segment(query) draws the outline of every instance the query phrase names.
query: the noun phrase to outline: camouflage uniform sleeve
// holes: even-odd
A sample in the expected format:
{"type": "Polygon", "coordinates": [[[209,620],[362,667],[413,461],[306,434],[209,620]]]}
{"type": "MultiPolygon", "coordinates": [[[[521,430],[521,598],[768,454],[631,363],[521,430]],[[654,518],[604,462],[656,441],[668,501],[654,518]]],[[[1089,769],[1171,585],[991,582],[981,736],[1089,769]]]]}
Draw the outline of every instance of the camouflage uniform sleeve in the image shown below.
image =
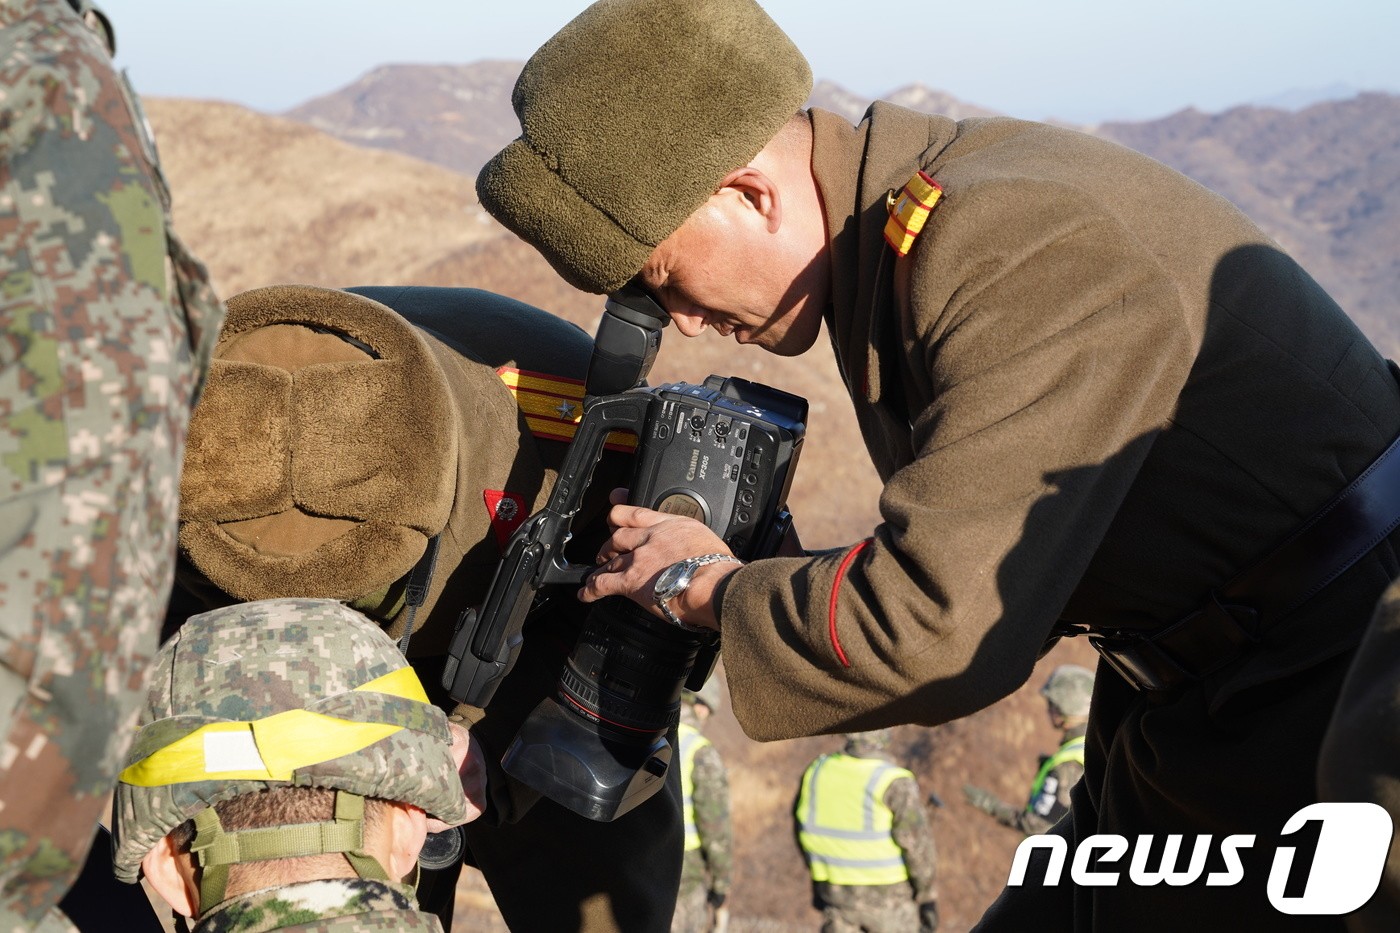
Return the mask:
{"type": "Polygon", "coordinates": [[[710,874],[710,890],[716,894],[727,895],[730,887],[732,868],[732,831],[727,773],[717,750],[710,744],[696,751],[693,774],[694,787],[693,798],[696,827],[701,840],[701,846],[710,874]]]}
{"type": "Polygon", "coordinates": [[[1023,810],[1016,813],[1013,825],[1028,835],[1046,833],[1070,808],[1070,790],[1083,777],[1084,767],[1076,761],[1066,761],[1054,768],[1046,777],[1044,791],[1054,795],[1054,804],[1048,814],[1042,815],[1031,810],[1023,810]]]}
{"type": "Polygon", "coordinates": [[[161,183],[145,151],[148,142],[104,47],[62,0],[5,0],[0,12],[0,336],[0,738],[0,878],[0,927],[30,929],[58,902],[83,862],[132,736],[129,724],[140,697],[173,578],[177,482],[196,377],[191,320],[175,292],[161,183]]]}
{"type": "Polygon", "coordinates": [[[936,867],[936,853],[930,820],[917,783],[913,780],[901,777],[893,781],[885,793],[884,802],[892,810],[893,820],[891,836],[902,851],[916,902],[922,903],[936,899],[935,881],[936,867]]]}

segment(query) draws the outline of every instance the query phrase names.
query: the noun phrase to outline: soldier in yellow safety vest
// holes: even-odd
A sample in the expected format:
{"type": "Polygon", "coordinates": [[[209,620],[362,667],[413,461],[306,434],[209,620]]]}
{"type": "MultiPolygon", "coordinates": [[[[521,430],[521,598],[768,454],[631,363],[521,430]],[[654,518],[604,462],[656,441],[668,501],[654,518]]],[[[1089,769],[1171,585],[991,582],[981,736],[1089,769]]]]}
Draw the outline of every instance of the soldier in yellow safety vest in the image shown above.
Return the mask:
{"type": "Polygon", "coordinates": [[[893,763],[889,756],[890,729],[847,735],[843,751],[818,757],[805,771],[795,809],[798,839],[812,875],[814,905],[824,912],[823,933],[904,933],[915,929],[930,933],[938,927],[935,887],[935,850],[929,818],[913,773],[893,763]]]}
{"type": "Polygon", "coordinates": [[[701,732],[705,722],[721,703],[719,682],[712,678],[699,692],[683,692],[678,736],[680,773],[683,797],[684,849],[680,887],[671,929],[675,933],[722,933],[727,925],[727,910],[724,905],[730,886],[733,841],[727,773],[717,750],[701,732]]]}
{"type": "Polygon", "coordinates": [[[1004,825],[1019,829],[1027,835],[1042,833],[1052,827],[1070,808],[1070,789],[1083,777],[1085,737],[1094,677],[1092,671],[1077,665],[1067,664],[1056,668],[1040,692],[1046,700],[1051,723],[1063,730],[1061,744],[1052,756],[1043,756],[1026,805],[1019,809],[1002,801],[989,791],[972,785],[964,786],[965,795],[973,806],[987,813],[1004,825]]]}

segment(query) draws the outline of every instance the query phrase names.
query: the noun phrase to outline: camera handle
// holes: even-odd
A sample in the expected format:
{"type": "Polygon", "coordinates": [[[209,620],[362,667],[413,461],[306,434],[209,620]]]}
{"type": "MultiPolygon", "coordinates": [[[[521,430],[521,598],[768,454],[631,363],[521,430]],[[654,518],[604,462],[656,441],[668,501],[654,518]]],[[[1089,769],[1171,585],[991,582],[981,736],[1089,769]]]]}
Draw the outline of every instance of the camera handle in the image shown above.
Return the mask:
{"type": "Polygon", "coordinates": [[[570,526],[581,505],[609,434],[618,430],[642,433],[652,395],[644,390],[596,398],[586,404],[583,416],[546,505],[512,535],[480,610],[468,609],[459,619],[449,648],[442,684],[456,701],[484,708],[518,657],[523,640],[522,629],[538,590],[546,584],[581,584],[594,565],[569,563],[562,550],[571,537],[570,526]]]}

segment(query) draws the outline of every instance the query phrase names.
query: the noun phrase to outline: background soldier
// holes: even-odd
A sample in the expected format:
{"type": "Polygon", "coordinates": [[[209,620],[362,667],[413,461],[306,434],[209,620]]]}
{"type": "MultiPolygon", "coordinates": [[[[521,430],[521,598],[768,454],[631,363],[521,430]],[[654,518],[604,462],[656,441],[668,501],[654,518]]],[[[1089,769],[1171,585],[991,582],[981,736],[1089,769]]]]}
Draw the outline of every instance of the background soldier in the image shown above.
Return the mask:
{"type": "Polygon", "coordinates": [[[684,854],[677,905],[671,928],[673,933],[707,933],[726,929],[728,916],[724,904],[730,889],[733,839],[728,781],[725,767],[717,750],[701,731],[706,721],[722,701],[722,692],[716,677],[712,676],[698,693],[686,691],[682,694],[681,716],[678,732],[682,809],[685,826],[684,854]]]}
{"type": "Polygon", "coordinates": [[[916,780],[911,772],[894,764],[889,753],[892,732],[888,729],[847,735],[843,751],[820,756],[806,768],[795,808],[798,841],[812,874],[814,905],[824,913],[823,933],[905,933],[914,929],[930,933],[938,927],[935,886],[935,850],[930,821],[916,780]]]}
{"type": "Polygon", "coordinates": [[[1042,757],[1025,808],[1017,808],[1002,801],[989,791],[972,785],[964,786],[964,794],[973,806],[989,814],[1002,824],[1020,830],[1027,835],[1045,832],[1069,811],[1071,790],[1084,774],[1084,747],[1094,676],[1092,672],[1080,666],[1068,664],[1055,668],[1040,692],[1046,701],[1052,725],[1063,730],[1061,743],[1054,754],[1042,757]]]}
{"type": "MultiPolygon", "coordinates": [[[[486,710],[456,705],[439,686],[447,646],[461,612],[481,603],[510,534],[546,502],[581,412],[592,341],[580,328],[523,303],[474,289],[374,287],[349,291],[278,285],[234,295],[215,353],[208,389],[191,422],[191,443],[181,487],[181,568],[171,626],[193,612],[239,600],[300,596],[341,599],[370,616],[402,644],[433,699],[469,727],[490,770],[487,813],[466,827],[467,858],[481,869],[509,926],[523,930],[660,931],[669,927],[680,873],[682,829],[678,778],[624,819],[600,824],[573,813],[503,773],[497,764],[525,717],[553,690],[587,608],[565,593],[528,621],[521,655],[486,710]],[[538,877],[549,877],[550,897],[540,897],[538,877]]],[[[579,519],[577,553],[586,561],[607,529],[588,527],[588,516],[601,516],[609,489],[625,482],[625,452],[606,451],[579,519]]],[[[459,863],[419,890],[421,902],[449,923],[459,863]]]]}
{"type": "Polygon", "coordinates": [[[176,486],[190,410],[223,312],[200,265],[185,251],[169,225],[169,195],[135,97],[110,64],[111,34],[104,17],[77,0],[6,0],[0,9],[0,466],[0,927],[29,929],[57,904],[83,860],[112,786],[169,595],[174,561],[176,486]]]}
{"type": "Polygon", "coordinates": [[[429,815],[453,825],[468,818],[445,715],[433,705],[392,641],[366,618],[333,600],[284,599],[236,605],[194,617],[160,650],[136,738],[114,800],[115,869],[123,882],[145,877],[178,914],[195,918],[194,933],[355,930],[442,931],[435,917],[417,911],[413,888],[429,815]]]}

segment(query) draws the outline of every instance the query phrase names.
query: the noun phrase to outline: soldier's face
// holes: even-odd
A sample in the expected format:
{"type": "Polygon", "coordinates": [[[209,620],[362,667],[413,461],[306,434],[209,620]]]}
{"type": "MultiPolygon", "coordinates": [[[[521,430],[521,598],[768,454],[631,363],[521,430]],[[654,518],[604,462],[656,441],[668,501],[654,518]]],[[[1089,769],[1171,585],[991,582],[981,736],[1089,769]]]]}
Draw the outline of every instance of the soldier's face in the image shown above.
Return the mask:
{"type": "Polygon", "coordinates": [[[685,336],[697,336],[707,327],[742,344],[754,344],[780,355],[795,356],[810,348],[818,336],[827,293],[825,265],[793,248],[789,237],[741,189],[726,187],[715,194],[654,250],[639,276],[685,336]]]}

